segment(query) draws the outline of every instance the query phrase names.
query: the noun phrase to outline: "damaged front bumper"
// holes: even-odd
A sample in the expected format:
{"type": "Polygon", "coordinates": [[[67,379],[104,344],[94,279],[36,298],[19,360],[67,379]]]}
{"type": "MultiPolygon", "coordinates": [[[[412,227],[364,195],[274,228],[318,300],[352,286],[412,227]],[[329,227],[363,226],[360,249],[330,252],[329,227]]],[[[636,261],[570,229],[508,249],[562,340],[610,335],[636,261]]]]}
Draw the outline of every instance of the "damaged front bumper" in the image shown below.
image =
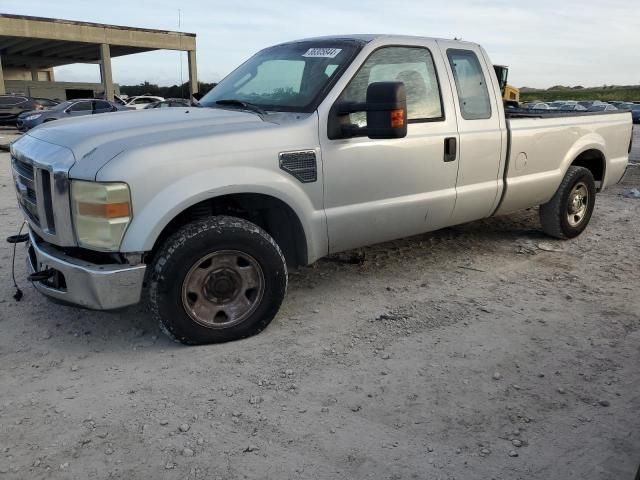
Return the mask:
{"type": "Polygon", "coordinates": [[[112,264],[97,264],[69,256],[56,247],[41,240],[31,230],[29,234],[28,257],[27,262],[30,273],[48,271],[52,274],[47,280],[33,281],[34,287],[43,294],[68,303],[96,310],[108,310],[121,308],[138,303],[140,300],[146,268],[144,264],[134,265],[112,264]]]}

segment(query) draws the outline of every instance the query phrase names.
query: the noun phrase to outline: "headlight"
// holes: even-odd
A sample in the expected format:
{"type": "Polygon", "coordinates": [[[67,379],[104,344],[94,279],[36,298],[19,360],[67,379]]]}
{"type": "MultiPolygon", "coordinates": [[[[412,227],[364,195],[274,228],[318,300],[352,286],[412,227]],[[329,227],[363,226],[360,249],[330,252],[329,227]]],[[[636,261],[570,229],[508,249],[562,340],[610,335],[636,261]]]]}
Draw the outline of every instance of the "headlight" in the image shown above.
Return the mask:
{"type": "Polygon", "coordinates": [[[43,115],[41,114],[33,114],[35,115],[30,115],[24,118],[25,121],[30,121],[35,120],[41,117],[43,115]]]}
{"type": "Polygon", "coordinates": [[[80,246],[101,250],[112,251],[118,251],[126,229],[132,218],[132,213],[129,186],[124,183],[106,183],[79,181],[73,180],[71,184],[71,202],[76,235],[80,246]]]}

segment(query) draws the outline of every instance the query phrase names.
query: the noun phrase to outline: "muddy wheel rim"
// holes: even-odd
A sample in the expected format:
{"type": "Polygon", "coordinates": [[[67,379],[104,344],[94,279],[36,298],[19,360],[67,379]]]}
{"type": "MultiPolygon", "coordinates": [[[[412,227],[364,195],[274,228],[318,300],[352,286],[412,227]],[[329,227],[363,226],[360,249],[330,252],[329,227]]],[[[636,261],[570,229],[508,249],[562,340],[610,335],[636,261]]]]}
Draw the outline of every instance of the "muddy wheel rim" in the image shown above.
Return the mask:
{"type": "Polygon", "coordinates": [[[570,226],[575,227],[579,225],[584,219],[587,213],[589,201],[589,192],[586,184],[579,182],[573,188],[568,198],[567,219],[570,226]]]}
{"type": "Polygon", "coordinates": [[[182,300],[184,309],[194,321],[208,328],[226,328],[239,324],[252,314],[257,308],[263,297],[265,286],[264,274],[260,265],[253,257],[243,252],[232,250],[225,250],[211,253],[201,258],[191,267],[184,280],[182,288],[182,300]]]}

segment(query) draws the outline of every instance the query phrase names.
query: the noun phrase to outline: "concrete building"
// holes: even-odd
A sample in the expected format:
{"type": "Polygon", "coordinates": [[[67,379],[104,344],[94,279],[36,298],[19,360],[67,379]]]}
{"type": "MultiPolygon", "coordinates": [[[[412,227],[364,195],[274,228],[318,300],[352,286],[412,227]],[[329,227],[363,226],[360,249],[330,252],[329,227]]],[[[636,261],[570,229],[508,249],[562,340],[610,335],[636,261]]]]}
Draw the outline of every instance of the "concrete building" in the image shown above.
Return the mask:
{"type": "Polygon", "coordinates": [[[0,93],[19,93],[36,97],[57,98],[61,99],[98,96],[112,100],[119,90],[112,77],[111,58],[126,55],[164,49],[188,52],[190,95],[197,93],[196,34],[180,32],[155,30],[75,21],[5,14],[0,14],[0,93]],[[101,83],[55,82],[53,67],[76,63],[100,64],[101,83]]]}

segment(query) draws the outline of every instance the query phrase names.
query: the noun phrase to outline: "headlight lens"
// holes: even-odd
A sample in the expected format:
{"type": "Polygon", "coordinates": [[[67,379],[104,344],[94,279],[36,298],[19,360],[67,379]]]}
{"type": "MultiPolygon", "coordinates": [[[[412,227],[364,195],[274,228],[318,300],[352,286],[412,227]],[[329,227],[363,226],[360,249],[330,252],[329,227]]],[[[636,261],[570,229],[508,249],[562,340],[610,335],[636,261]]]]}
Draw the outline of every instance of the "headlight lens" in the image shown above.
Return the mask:
{"type": "Polygon", "coordinates": [[[35,120],[41,117],[43,115],[41,114],[36,114],[32,115],[26,116],[24,120],[26,121],[30,121],[35,120]]]}
{"type": "Polygon", "coordinates": [[[79,245],[84,247],[102,250],[115,251],[119,249],[124,233],[132,218],[132,213],[129,186],[124,183],[106,183],[79,181],[73,180],[71,184],[71,201],[76,234],[79,245]]]}

